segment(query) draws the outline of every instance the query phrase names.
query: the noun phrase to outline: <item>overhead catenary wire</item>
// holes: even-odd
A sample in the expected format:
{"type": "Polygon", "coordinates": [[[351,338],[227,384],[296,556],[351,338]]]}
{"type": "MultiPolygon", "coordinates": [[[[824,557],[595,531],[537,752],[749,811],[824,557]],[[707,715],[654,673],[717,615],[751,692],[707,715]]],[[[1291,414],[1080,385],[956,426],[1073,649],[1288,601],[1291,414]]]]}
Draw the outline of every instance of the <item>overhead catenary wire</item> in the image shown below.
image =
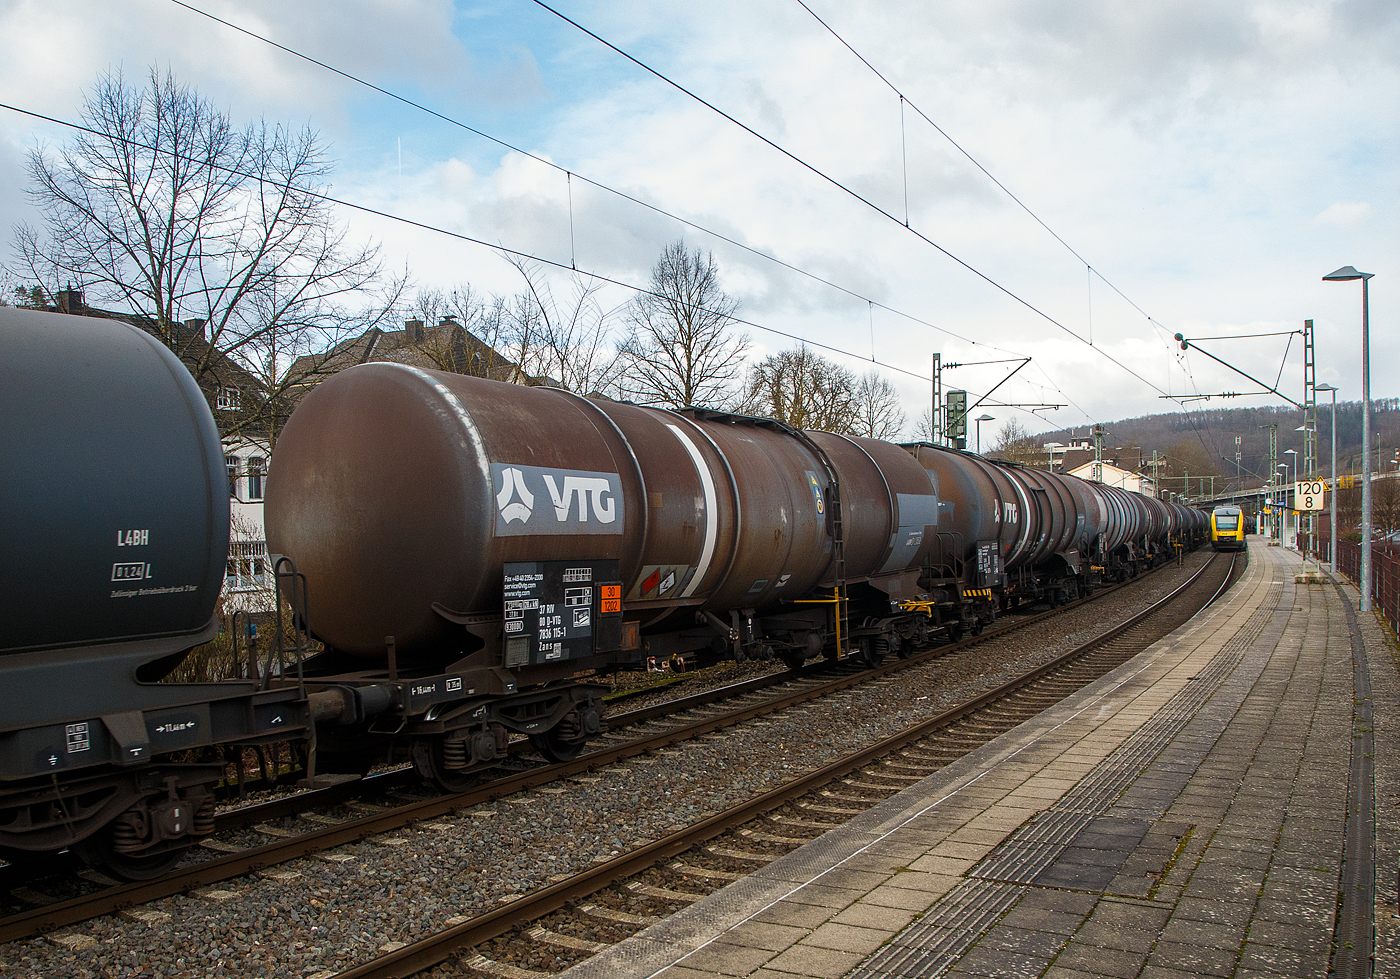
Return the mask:
{"type": "MultiPolygon", "coordinates": [[[[900,100],[902,145],[905,138],[903,123],[905,104],[915,112],[1071,254],[1085,266],[1089,289],[1088,302],[1088,345],[1094,348],[1092,316],[1092,279],[1096,276],[1134,309],[1143,315],[1167,350],[1171,349],[1167,336],[1168,329],[1129,297],[1085,258],[957,141],[922,110],[897,86],[803,0],[795,0],[802,8],[895,94],[900,100]]],[[[1204,438],[1184,401],[1153,385],[1165,399],[1175,401],[1206,449],[1204,438]]],[[[1178,358],[1178,363],[1195,389],[1195,380],[1188,364],[1178,358]]],[[[907,159],[905,165],[906,227],[908,223],[907,185],[907,159]]]]}
{"type": "MultiPolygon", "coordinates": [[[[572,253],[572,178],[576,177],[592,186],[724,242],[755,256],[797,273],[852,297],[865,300],[872,311],[877,306],[900,317],[974,346],[1014,353],[1005,348],[971,339],[909,313],[881,303],[818,275],[627,193],[571,171],[554,162],[473,127],[415,101],[241,26],[195,7],[183,0],[171,0],[177,5],[189,11],[337,75],[483,138],[564,174],[569,182],[570,199],[571,248],[572,253]]],[[[1052,387],[1063,396],[1063,391],[1051,380],[1052,387]]],[[[1041,367],[1042,375],[1049,377],[1041,367]]]]}
{"type": "Polygon", "coordinates": [[[892,91],[901,99],[901,108],[905,103],[991,181],[1083,265],[1091,275],[1096,276],[1133,308],[1152,323],[1161,326],[1158,322],[1109,280],[1060,235],[947,132],[917,106],[905,93],[880,71],[825,20],[821,17],[803,0],[795,0],[799,5],[892,91]]]}
{"type": "MultiPolygon", "coordinates": [[[[300,192],[306,197],[444,236],[561,270],[576,273],[597,281],[660,299],[668,298],[650,289],[603,274],[583,269],[571,268],[568,264],[474,237],[307,188],[300,192]]],[[[114,140],[127,146],[166,156],[185,162],[206,166],[224,173],[264,183],[266,179],[255,173],[151,146],[142,142],[6,103],[0,101],[0,108],[104,139],[114,140]]],[[[924,382],[931,381],[930,377],[841,348],[716,310],[696,306],[697,310],[712,315],[721,316],[730,321],[856,360],[873,362],[878,366],[924,382]]]]}
{"type": "MultiPolygon", "coordinates": [[[[553,162],[392,91],[192,5],[181,0],[171,0],[180,7],[283,52],[462,129],[564,174],[569,182],[570,199],[571,253],[573,253],[572,178],[577,177],[590,185],[689,227],[850,296],[867,301],[871,310],[877,306],[900,317],[969,344],[996,350],[1007,349],[973,340],[906,312],[879,302],[832,281],[641,199],[572,171],[553,162]]],[[[1041,370],[1056,391],[1069,400],[1062,389],[1041,370]]],[[[571,262],[576,271],[576,258],[571,254],[571,262]]],[[[819,344],[825,349],[838,349],[819,344]]]]}
{"type": "MultiPolygon", "coordinates": [[[[666,217],[762,259],[799,274],[849,296],[866,301],[872,314],[875,307],[963,342],[988,349],[1015,353],[1003,347],[974,340],[906,312],[872,299],[830,280],[622,191],[574,172],[548,159],[532,153],[401,95],[248,29],[193,6],[183,0],[171,0],[178,6],[346,79],[485,139],[566,175],[569,190],[571,267],[577,272],[575,249],[573,242],[572,178],[576,177],[593,187],[666,217]]],[[[1068,396],[1051,380],[1050,385],[1068,401],[1068,396]]],[[[876,360],[872,349],[871,363],[887,366],[876,360]]],[[[840,353],[838,348],[817,345],[840,353]]],[[[906,370],[900,372],[923,378],[906,370]]],[[[1041,367],[1041,374],[1050,380],[1041,367]]]]}
{"type": "MultiPolygon", "coordinates": [[[[1096,276],[1134,309],[1143,315],[1160,340],[1170,351],[1169,330],[1129,297],[1081,255],[1060,235],[947,132],[932,119],[900,89],[803,0],[795,0],[801,7],[894,93],[900,100],[902,142],[905,137],[903,128],[904,110],[906,104],[1023,210],[1074,257],[1085,265],[1089,284],[1089,345],[1093,347],[1092,308],[1092,279],[1096,276]]],[[[1165,393],[1164,398],[1176,402],[1203,446],[1208,452],[1214,447],[1214,436],[1207,422],[1204,434],[1184,402],[1202,398],[1188,361],[1178,356],[1177,360],[1195,393],[1184,400],[1165,393]],[[1213,446],[1207,447],[1204,440],[1208,434],[1213,446]]],[[[1235,337],[1213,337],[1204,339],[1258,338],[1289,335],[1289,343],[1281,360],[1278,378],[1273,388],[1264,387],[1276,394],[1292,343],[1292,336],[1299,330],[1273,333],[1246,334],[1235,337]]],[[[905,165],[906,224],[907,220],[907,160],[905,165]]],[[[1280,394],[1286,400],[1292,400],[1280,394]]]]}
{"type": "Polygon", "coordinates": [[[170,0],[173,4],[338,76],[470,133],[564,175],[570,182],[575,178],[595,188],[671,220],[856,299],[870,303],[897,316],[966,343],[998,350],[1003,348],[967,337],[908,312],[884,304],[836,282],[749,245],[636,196],[571,170],[545,157],[527,150],[430,107],[228,20],[192,5],[184,0],[170,0]]]}
{"type": "MultiPolygon", "coordinates": [[[[531,0],[538,6],[564,21],[655,77],[743,130],[819,178],[912,234],[952,261],[1044,320],[1080,342],[1088,344],[1085,338],[1040,308],[917,230],[906,226],[894,215],[858,192],[755,130],[702,97],[673,80],[541,0],[531,0]]],[[[1162,394],[1168,393],[1099,347],[1090,345],[1092,349],[1127,373],[1162,394]]]]}

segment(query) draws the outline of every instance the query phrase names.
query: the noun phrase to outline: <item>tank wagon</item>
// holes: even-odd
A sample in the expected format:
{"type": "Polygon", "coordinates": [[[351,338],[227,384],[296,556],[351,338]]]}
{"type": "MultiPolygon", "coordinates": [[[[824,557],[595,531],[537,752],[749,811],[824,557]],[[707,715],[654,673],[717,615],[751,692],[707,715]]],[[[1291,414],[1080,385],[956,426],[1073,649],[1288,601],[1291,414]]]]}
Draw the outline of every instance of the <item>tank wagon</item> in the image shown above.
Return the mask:
{"type": "Polygon", "coordinates": [[[197,836],[212,831],[214,799],[210,786],[222,779],[223,765],[190,763],[189,752],[215,744],[254,744],[306,735],[312,723],[304,691],[270,690],[253,681],[201,684],[157,684],[191,648],[218,633],[215,605],[222,585],[229,540],[228,486],[219,436],[205,398],[182,363],[150,335],[117,321],[2,308],[0,318],[0,454],[7,462],[0,494],[0,520],[10,559],[0,564],[0,674],[0,856],[11,859],[73,847],[133,878],[158,873],[197,836]]]}
{"type": "Polygon", "coordinates": [[[921,584],[939,518],[936,481],[910,454],[892,443],[794,429],[773,421],[703,411],[673,412],[389,364],[366,364],[340,373],[310,392],[287,424],[271,460],[266,505],[269,548],[292,559],[309,584],[308,624],[329,650],[307,664],[307,684],[354,674],[367,683],[409,676],[423,695],[341,737],[321,738],[332,753],[355,752],[365,743],[410,745],[423,771],[447,786],[500,759],[510,733],[525,733],[550,757],[569,757],[600,727],[601,686],[576,675],[628,662],[780,657],[795,664],[825,651],[874,659],[926,637],[928,615],[898,605],[928,598],[921,584]]]}
{"type": "Polygon", "coordinates": [[[204,684],[160,683],[195,645],[212,638],[228,543],[228,500],[220,441],[205,399],[181,364],[147,334],[116,322],[0,308],[0,448],[13,464],[3,497],[6,540],[27,557],[0,570],[0,679],[8,688],[0,729],[0,857],[77,848],[129,878],[158,874],[212,826],[213,789],[224,773],[210,749],[290,740],[302,744],[309,780],[323,770],[361,771],[388,751],[411,757],[423,775],[458,790],[504,757],[510,736],[524,734],[549,758],[570,758],[603,727],[601,672],[627,665],[778,658],[795,665],[819,656],[873,663],[930,639],[980,630],[1006,606],[1033,600],[1063,601],[1204,538],[1205,515],[1072,478],[987,461],[965,452],[798,430],[772,420],[697,410],[668,411],[384,363],[358,365],[313,388],[293,414],[273,451],[264,503],[269,545],[297,623],[323,645],[285,669],[251,663],[253,679],[204,684]]]}
{"type": "Polygon", "coordinates": [[[1081,480],[987,461],[965,452],[798,430],[772,420],[693,409],[675,412],[391,364],[365,364],[340,373],[309,393],[285,428],[271,461],[266,507],[270,549],[293,560],[309,584],[308,624],[328,651],[307,663],[307,684],[383,683],[407,676],[421,695],[355,727],[319,735],[333,765],[371,745],[409,745],[423,773],[450,787],[499,760],[511,733],[525,733],[551,758],[570,757],[599,728],[602,687],[586,675],[645,659],[670,663],[780,657],[794,666],[819,655],[877,662],[887,653],[903,654],[935,632],[955,638],[982,629],[1006,604],[1075,598],[1108,578],[1127,578],[1165,556],[1174,541],[1193,547],[1204,531],[1190,510],[1081,480]]]}
{"type": "MultiPolygon", "coordinates": [[[[1071,476],[995,461],[922,442],[904,446],[935,476],[940,490],[940,522],[932,567],[937,575],[930,585],[948,595],[955,586],[978,599],[971,610],[979,629],[996,611],[1028,602],[1047,601],[1053,606],[1089,593],[1109,580],[1124,581],[1163,559],[1176,545],[1192,550],[1206,538],[1204,515],[1186,507],[1071,476]]],[[[954,623],[951,630],[956,637],[962,627],[954,623]]]]}

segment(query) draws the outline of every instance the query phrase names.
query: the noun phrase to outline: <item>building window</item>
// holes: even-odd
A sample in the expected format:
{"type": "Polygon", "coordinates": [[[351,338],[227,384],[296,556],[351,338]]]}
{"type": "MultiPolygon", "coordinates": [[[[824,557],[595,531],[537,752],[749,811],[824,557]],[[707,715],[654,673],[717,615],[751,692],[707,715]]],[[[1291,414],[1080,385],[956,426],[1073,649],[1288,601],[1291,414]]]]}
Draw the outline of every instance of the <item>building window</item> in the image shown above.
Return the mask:
{"type": "Polygon", "coordinates": [[[264,474],[265,470],[265,461],[263,457],[254,456],[248,459],[248,500],[253,501],[259,501],[263,499],[264,474]]]}
{"type": "Polygon", "coordinates": [[[225,590],[237,592],[271,588],[271,576],[269,571],[266,541],[240,541],[230,541],[226,571],[225,590]]]}
{"type": "Polygon", "coordinates": [[[226,467],[229,484],[229,493],[231,497],[236,498],[238,497],[237,487],[239,475],[240,458],[236,455],[228,455],[226,458],[226,467]]]}
{"type": "Polygon", "coordinates": [[[240,392],[237,387],[221,387],[218,392],[217,397],[217,408],[223,410],[234,410],[240,407],[241,399],[240,392]]]}

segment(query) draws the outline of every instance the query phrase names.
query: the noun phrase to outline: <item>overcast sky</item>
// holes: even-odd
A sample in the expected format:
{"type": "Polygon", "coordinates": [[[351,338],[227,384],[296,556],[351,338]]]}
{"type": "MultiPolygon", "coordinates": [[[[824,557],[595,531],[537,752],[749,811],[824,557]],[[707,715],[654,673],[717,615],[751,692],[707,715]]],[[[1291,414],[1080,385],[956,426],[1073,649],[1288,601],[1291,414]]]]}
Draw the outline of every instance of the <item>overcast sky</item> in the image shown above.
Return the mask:
{"type": "MultiPolygon", "coordinates": [[[[995,407],[983,438],[1013,415],[1035,431],[1172,409],[1159,395],[1253,390],[1251,384],[1171,340],[1296,330],[1316,320],[1318,380],[1338,385],[1342,400],[1360,397],[1360,284],[1320,281],[1342,264],[1375,273],[1371,291],[1372,396],[1400,396],[1400,335],[1395,318],[1400,277],[1400,5],[1391,0],[1234,2],[1069,0],[808,2],[812,10],[909,100],[885,84],[795,0],[631,3],[561,0],[557,9],[809,164],[816,174],[528,0],[190,1],[199,7],[431,108],[459,122],[831,282],[839,289],[738,248],[237,33],[165,0],[0,0],[0,101],[72,121],[99,73],[115,67],[138,79],[152,65],[168,67],[243,123],[259,117],[318,129],[337,162],[334,193],[408,218],[633,283],[643,283],[661,247],[678,237],[713,252],[746,320],[851,353],[842,362],[863,372],[873,359],[927,377],[932,352],[957,362],[1033,357],[994,399],[1067,406],[1035,416],[995,407]],[[917,113],[922,112],[1037,216],[1033,217],[917,113]]],[[[420,285],[515,291],[519,274],[488,248],[346,212],[351,234],[380,241],[390,265],[408,267],[420,285]]],[[[65,140],[62,129],[0,109],[0,227],[7,258],[12,225],[37,220],[24,195],[26,153],[65,140]]],[[[1273,338],[1203,341],[1204,348],[1252,374],[1301,397],[1301,338],[1273,338]]],[[[984,393],[1014,365],[996,364],[945,372],[945,385],[984,393]]],[[[887,369],[912,423],[928,403],[929,383],[887,369]]],[[[786,337],[748,327],[759,355],[792,345],[786,337]]],[[[1210,408],[1283,403],[1268,395],[1207,403],[1210,408]]],[[[609,286],[603,302],[617,307],[628,293],[609,286]]]]}

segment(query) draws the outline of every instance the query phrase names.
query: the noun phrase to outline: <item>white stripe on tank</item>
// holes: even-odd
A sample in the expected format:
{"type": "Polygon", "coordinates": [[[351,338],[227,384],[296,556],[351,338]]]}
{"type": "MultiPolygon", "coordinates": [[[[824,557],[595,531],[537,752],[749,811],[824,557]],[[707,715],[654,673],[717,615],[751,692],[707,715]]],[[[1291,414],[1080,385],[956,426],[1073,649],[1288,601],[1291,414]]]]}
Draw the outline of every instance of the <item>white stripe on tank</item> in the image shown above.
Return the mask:
{"type": "Polygon", "coordinates": [[[690,438],[676,425],[668,423],[666,426],[682,444],[692,459],[703,488],[706,526],[703,548],[694,575],[679,597],[688,599],[696,589],[707,572],[714,554],[717,537],[717,495],[711,473],[700,452],[690,438]]]}

